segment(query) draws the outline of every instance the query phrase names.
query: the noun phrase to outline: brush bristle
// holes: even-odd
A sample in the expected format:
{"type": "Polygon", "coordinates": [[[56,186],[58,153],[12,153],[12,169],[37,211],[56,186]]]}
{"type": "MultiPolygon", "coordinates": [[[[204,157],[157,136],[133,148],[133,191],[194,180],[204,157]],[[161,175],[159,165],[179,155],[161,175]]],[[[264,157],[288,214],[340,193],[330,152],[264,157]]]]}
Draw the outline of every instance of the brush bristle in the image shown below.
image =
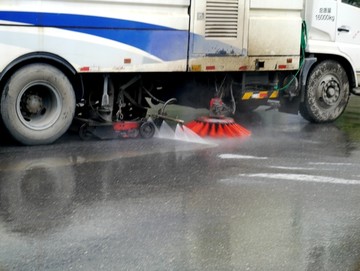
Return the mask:
{"type": "Polygon", "coordinates": [[[201,117],[197,119],[186,124],[187,127],[197,134],[202,137],[225,138],[250,136],[251,132],[245,128],[238,124],[231,118],[217,118],[201,117]]]}

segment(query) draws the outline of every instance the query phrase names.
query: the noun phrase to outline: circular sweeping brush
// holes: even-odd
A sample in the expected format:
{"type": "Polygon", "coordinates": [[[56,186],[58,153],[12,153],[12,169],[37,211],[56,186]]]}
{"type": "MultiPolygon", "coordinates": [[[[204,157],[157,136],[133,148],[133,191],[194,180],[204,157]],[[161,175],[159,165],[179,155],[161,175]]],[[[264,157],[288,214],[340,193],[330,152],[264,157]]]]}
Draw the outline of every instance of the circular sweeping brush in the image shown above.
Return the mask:
{"type": "Polygon", "coordinates": [[[196,119],[186,124],[186,126],[197,134],[202,137],[224,138],[229,137],[239,137],[250,136],[251,132],[245,128],[235,122],[233,118],[225,117],[217,118],[204,116],[196,119]]]}

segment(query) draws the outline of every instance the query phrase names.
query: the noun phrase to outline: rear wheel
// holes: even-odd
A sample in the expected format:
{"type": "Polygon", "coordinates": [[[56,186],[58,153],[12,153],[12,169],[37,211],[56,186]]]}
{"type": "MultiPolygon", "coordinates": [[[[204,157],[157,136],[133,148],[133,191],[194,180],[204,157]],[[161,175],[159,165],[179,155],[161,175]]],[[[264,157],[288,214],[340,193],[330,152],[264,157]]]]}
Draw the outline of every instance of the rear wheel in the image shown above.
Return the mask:
{"type": "Polygon", "coordinates": [[[142,138],[147,138],[145,139],[152,138],[154,136],[155,132],[155,125],[153,123],[149,122],[145,122],[141,124],[139,131],[142,138]]]}
{"type": "Polygon", "coordinates": [[[331,60],[327,60],[318,64],[312,71],[309,76],[305,94],[305,101],[300,106],[300,114],[308,121],[320,123],[333,121],[341,115],[345,109],[348,102],[350,93],[349,90],[349,81],[346,73],[343,67],[338,62],[331,60]]]}
{"type": "Polygon", "coordinates": [[[75,97],[73,88],[67,77],[61,71],[54,67],[46,64],[31,64],[20,69],[10,78],[6,85],[1,97],[1,115],[4,123],[10,134],[18,141],[23,144],[28,145],[48,144],[53,142],[66,132],[72,121],[75,110],[75,97]]]}

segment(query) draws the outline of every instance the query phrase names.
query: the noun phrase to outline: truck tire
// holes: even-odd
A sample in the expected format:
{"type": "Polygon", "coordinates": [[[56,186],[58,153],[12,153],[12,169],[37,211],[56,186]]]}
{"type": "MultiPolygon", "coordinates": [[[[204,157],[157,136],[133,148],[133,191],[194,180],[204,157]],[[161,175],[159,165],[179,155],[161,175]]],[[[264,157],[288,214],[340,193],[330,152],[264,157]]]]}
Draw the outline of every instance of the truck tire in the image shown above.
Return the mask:
{"type": "Polygon", "coordinates": [[[348,102],[350,94],[348,77],[345,70],[338,62],[331,60],[326,60],[316,65],[314,69],[310,72],[305,91],[305,100],[300,105],[299,111],[303,118],[311,122],[320,123],[330,122],[336,120],[344,111],[348,102]]]}
{"type": "Polygon", "coordinates": [[[73,119],[75,110],[75,96],[73,88],[67,77],[59,69],[47,64],[31,64],[23,67],[13,74],[5,86],[4,90],[1,97],[1,116],[4,124],[10,133],[16,140],[25,145],[32,145],[49,144],[55,141],[67,131],[73,119]]]}

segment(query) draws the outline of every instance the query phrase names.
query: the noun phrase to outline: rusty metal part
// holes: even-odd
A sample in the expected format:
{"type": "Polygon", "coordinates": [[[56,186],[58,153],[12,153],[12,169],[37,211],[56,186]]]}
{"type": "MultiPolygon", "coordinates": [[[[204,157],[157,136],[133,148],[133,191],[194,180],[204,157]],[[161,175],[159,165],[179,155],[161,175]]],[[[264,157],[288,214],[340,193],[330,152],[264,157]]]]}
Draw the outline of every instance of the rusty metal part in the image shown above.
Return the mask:
{"type": "Polygon", "coordinates": [[[167,116],[168,115],[163,115],[157,114],[159,115],[154,115],[155,118],[159,118],[165,120],[173,121],[178,123],[180,124],[184,124],[184,120],[179,119],[167,116]]]}

